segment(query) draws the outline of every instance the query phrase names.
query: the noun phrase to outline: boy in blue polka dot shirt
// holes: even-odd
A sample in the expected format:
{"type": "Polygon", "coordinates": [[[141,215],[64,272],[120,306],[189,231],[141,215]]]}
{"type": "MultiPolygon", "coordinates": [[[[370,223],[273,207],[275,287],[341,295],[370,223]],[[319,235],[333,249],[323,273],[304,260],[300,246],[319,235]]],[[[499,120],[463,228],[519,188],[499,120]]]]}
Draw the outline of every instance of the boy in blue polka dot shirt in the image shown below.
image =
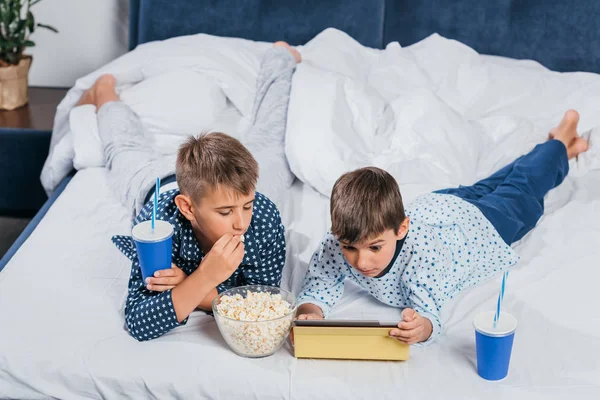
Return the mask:
{"type": "Polygon", "coordinates": [[[488,178],[469,186],[442,190],[419,197],[404,209],[398,185],[392,176],[379,168],[367,167],[345,174],[335,183],[331,197],[331,232],[327,233],[311,260],[299,300],[298,319],[324,319],[342,294],[345,278],[354,281],[383,303],[403,309],[402,320],[389,334],[407,344],[432,343],[443,331],[440,315],[444,303],[460,292],[512,267],[520,259],[510,246],[533,228],[543,213],[544,196],[562,182],[568,172],[568,160],[588,150],[588,143],[577,134],[578,114],[572,110],[567,112],[557,128],[552,130],[549,139],[488,178]]]}

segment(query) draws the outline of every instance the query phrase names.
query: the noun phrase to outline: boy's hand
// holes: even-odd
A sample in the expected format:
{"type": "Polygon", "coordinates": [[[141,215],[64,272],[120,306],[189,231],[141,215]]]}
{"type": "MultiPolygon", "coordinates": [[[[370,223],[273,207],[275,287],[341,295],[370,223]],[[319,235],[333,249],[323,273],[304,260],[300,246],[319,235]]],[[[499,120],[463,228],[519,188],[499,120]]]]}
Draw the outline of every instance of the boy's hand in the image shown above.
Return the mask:
{"type": "MultiPolygon", "coordinates": [[[[323,320],[324,318],[322,314],[318,313],[310,312],[312,313],[299,314],[297,315],[296,320],[323,320]]],[[[293,328],[289,336],[291,344],[294,345],[294,337],[293,328]]]]}
{"type": "Polygon", "coordinates": [[[200,272],[212,285],[216,286],[229,278],[239,266],[243,259],[245,252],[244,245],[239,236],[234,236],[230,234],[225,234],[216,242],[201,262],[199,268],[200,272]]]}
{"type": "Polygon", "coordinates": [[[296,319],[299,320],[323,320],[324,318],[322,314],[316,313],[308,313],[306,314],[301,314],[297,315],[296,319]]]}
{"type": "Polygon", "coordinates": [[[390,335],[400,341],[410,345],[425,341],[430,337],[433,329],[431,321],[427,318],[420,316],[415,310],[410,308],[403,309],[402,316],[403,320],[398,323],[398,329],[393,329],[390,331],[390,335]]]}
{"type": "MultiPolygon", "coordinates": [[[[309,303],[305,303],[300,305],[297,311],[296,320],[323,320],[324,318],[323,312],[319,306],[309,303]]],[[[292,345],[294,345],[294,340],[293,329],[290,333],[290,340],[292,345]]]]}
{"type": "Polygon", "coordinates": [[[315,304],[309,303],[304,303],[298,307],[296,319],[299,320],[323,320],[324,318],[323,312],[321,308],[315,304]]]}
{"type": "Polygon", "coordinates": [[[146,289],[158,292],[162,292],[173,288],[185,280],[187,276],[184,271],[179,268],[173,263],[171,269],[160,270],[155,272],[153,277],[146,278],[146,289]]]}

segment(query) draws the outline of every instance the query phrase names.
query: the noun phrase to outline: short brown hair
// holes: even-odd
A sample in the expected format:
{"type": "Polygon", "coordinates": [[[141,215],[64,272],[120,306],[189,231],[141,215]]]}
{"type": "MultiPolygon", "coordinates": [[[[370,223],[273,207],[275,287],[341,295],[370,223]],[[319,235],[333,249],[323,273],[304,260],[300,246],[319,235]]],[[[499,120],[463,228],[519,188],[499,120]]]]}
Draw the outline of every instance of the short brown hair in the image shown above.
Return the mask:
{"type": "Polygon", "coordinates": [[[332,225],[331,232],[337,236],[338,240],[350,243],[357,243],[383,233],[386,229],[393,229],[396,234],[400,226],[406,217],[399,187],[396,181],[387,171],[374,167],[366,167],[342,175],[335,183],[332,192],[330,203],[330,208],[332,225]]]}
{"type": "Polygon", "coordinates": [[[196,137],[192,135],[179,149],[176,165],[176,177],[180,192],[189,196],[194,200],[199,200],[209,191],[220,185],[224,185],[245,196],[255,189],[258,177],[258,164],[246,147],[238,140],[223,133],[216,132],[214,133],[203,133],[196,137]]]}

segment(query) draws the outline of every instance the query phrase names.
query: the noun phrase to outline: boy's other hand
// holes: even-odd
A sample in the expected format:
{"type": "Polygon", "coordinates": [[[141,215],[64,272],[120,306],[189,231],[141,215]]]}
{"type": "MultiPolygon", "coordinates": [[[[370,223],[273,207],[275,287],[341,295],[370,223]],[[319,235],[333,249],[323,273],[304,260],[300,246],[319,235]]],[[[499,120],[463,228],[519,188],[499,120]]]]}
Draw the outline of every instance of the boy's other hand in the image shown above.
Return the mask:
{"type": "Polygon", "coordinates": [[[389,334],[391,336],[402,342],[406,343],[410,345],[425,341],[430,338],[433,329],[431,321],[427,318],[423,317],[414,310],[415,309],[407,308],[403,310],[402,315],[403,320],[398,323],[398,329],[392,329],[389,334]]]}
{"type": "Polygon", "coordinates": [[[201,262],[199,268],[202,274],[215,286],[225,281],[232,275],[242,262],[245,252],[244,245],[239,236],[235,236],[231,234],[225,234],[216,242],[201,262]]]}
{"type": "Polygon", "coordinates": [[[308,313],[306,314],[301,314],[297,315],[296,319],[299,320],[322,320],[324,319],[322,315],[317,313],[308,313]]]}
{"type": "Polygon", "coordinates": [[[186,273],[174,264],[171,265],[173,266],[169,269],[162,270],[155,272],[153,277],[148,277],[145,282],[146,282],[146,289],[158,292],[162,292],[173,288],[185,280],[187,277],[186,273]]]}
{"type": "MultiPolygon", "coordinates": [[[[309,313],[298,314],[295,320],[323,320],[324,318],[322,314],[314,312],[309,313]]],[[[294,339],[293,328],[290,334],[290,341],[293,346],[294,344],[294,339]]]]}
{"type": "MultiPolygon", "coordinates": [[[[296,320],[323,320],[324,316],[321,308],[314,304],[309,303],[305,303],[300,305],[297,312],[296,320]]],[[[292,345],[294,345],[294,340],[293,329],[290,333],[290,340],[292,345]]]]}
{"type": "Polygon", "coordinates": [[[296,315],[296,320],[320,320],[324,319],[324,315],[322,309],[318,306],[314,304],[310,303],[304,303],[299,306],[296,315]]]}

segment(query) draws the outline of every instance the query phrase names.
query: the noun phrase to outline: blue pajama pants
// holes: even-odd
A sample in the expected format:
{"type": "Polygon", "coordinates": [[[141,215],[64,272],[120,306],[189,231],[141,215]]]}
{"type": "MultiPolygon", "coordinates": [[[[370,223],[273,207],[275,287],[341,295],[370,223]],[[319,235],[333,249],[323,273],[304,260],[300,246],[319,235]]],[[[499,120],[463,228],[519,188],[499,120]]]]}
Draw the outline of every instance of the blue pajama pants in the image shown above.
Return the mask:
{"type": "Polygon", "coordinates": [[[569,170],[568,159],[566,149],[563,143],[557,140],[551,140],[537,146],[529,153],[520,157],[510,164],[501,169],[489,177],[478,182],[471,186],[465,186],[437,191],[435,193],[454,195],[476,206],[492,224],[506,243],[510,245],[519,240],[527,233],[536,226],[544,211],[544,197],[551,190],[559,185],[565,178],[569,170]]]}

